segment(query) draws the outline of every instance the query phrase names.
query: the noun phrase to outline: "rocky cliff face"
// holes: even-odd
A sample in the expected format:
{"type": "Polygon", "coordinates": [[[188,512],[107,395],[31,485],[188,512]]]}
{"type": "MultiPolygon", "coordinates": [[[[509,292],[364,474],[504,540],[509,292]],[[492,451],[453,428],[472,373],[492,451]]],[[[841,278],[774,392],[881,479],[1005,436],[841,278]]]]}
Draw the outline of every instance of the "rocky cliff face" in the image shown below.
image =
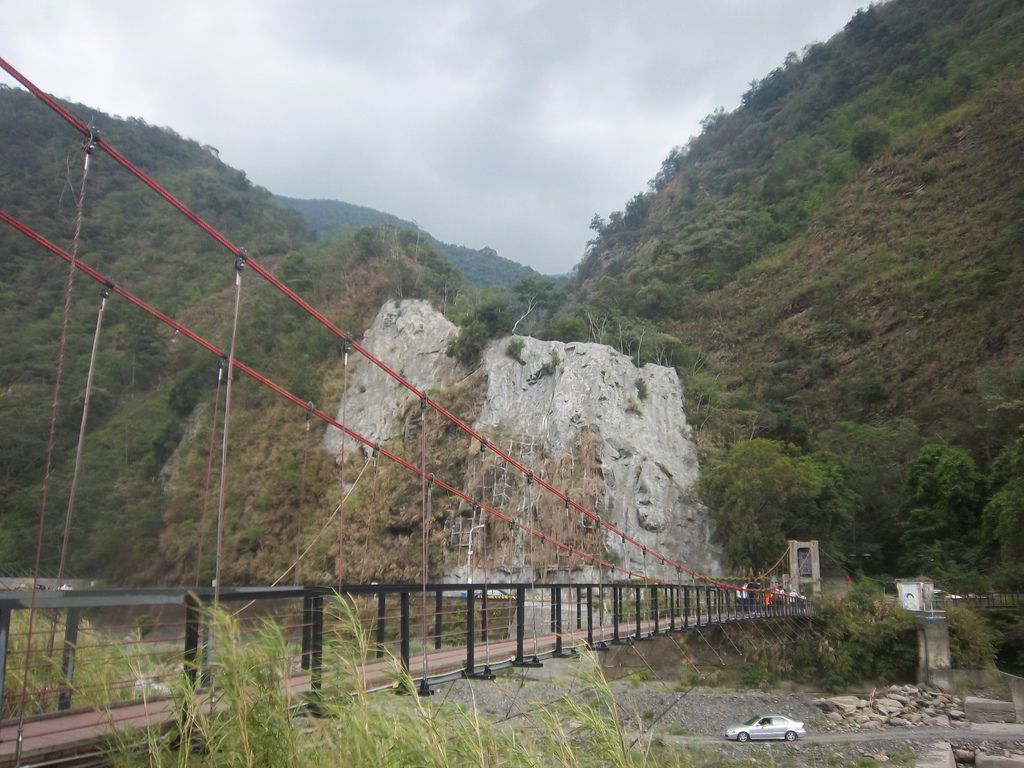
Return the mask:
{"type": "MultiPolygon", "coordinates": [[[[534,472],[649,547],[705,572],[719,570],[719,552],[711,543],[707,515],[691,496],[700,469],[684,411],[682,386],[674,369],[649,364],[637,369],[631,359],[602,344],[558,342],[515,336],[490,343],[481,361],[485,393],[476,418],[461,412],[481,433],[534,472]]],[[[616,561],[635,571],[675,578],[621,542],[536,488],[494,456],[468,444],[470,454],[463,477],[445,479],[464,488],[470,495],[577,547],[616,561]]],[[[438,392],[467,376],[443,351],[458,330],[424,301],[385,304],[362,343],[421,388],[438,392]]],[[[490,552],[481,558],[480,519],[464,508],[446,521],[447,576],[464,578],[469,544],[479,553],[472,567],[478,580],[484,567],[497,578],[555,577],[568,566],[568,559],[532,543],[504,526],[487,527],[490,552]]],[[[377,369],[361,360],[353,369],[347,399],[338,416],[356,430],[384,443],[400,438],[409,430],[412,396],[377,369]]],[[[597,577],[593,570],[573,562],[575,578],[597,577]]],[[[327,447],[336,453],[340,449],[336,436],[327,447]]]]}

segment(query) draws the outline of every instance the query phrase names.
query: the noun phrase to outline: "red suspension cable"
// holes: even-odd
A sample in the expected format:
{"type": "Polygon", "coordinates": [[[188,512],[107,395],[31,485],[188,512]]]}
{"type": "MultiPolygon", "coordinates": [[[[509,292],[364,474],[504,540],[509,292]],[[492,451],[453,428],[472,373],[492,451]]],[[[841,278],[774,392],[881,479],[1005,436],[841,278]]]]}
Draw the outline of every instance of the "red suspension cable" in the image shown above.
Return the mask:
{"type": "MultiPolygon", "coordinates": [[[[528,525],[521,523],[499,510],[482,503],[442,479],[426,475],[419,467],[337,421],[322,410],[309,407],[309,403],[241,361],[234,358],[233,365],[237,370],[331,426],[407,470],[443,489],[460,500],[485,512],[567,553],[575,553],[597,566],[617,571],[630,578],[643,579],[644,575],[606,561],[584,552],[574,552],[573,547],[528,525]]],[[[225,353],[207,340],[153,307],[80,260],[75,260],[74,267],[101,284],[108,286],[110,290],[219,358],[228,357],[225,353]]],[[[56,256],[70,262],[73,257],[33,230],[0,209],[0,219],[56,256]]]]}

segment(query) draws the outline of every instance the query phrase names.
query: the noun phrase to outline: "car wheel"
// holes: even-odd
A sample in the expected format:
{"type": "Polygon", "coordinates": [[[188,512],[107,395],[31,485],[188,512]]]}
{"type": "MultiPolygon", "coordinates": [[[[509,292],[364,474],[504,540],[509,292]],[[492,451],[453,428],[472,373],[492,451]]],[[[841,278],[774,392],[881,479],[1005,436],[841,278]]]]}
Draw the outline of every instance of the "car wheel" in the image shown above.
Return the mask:
{"type": "Polygon", "coordinates": [[[737,737],[738,742],[747,742],[750,738],[748,733],[744,732],[740,732],[737,737]]]}
{"type": "Polygon", "coordinates": [[[795,741],[798,735],[793,731],[787,731],[784,737],[786,741],[795,741]]]}

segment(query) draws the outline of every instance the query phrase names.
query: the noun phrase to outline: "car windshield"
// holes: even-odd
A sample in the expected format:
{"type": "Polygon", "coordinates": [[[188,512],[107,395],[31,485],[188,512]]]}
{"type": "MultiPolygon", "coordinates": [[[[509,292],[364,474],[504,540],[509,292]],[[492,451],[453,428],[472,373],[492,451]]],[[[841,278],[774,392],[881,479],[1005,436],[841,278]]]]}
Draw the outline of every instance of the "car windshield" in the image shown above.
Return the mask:
{"type": "Polygon", "coordinates": [[[749,722],[745,723],[745,725],[750,726],[756,725],[762,718],[763,717],[759,715],[752,718],[749,722]]]}

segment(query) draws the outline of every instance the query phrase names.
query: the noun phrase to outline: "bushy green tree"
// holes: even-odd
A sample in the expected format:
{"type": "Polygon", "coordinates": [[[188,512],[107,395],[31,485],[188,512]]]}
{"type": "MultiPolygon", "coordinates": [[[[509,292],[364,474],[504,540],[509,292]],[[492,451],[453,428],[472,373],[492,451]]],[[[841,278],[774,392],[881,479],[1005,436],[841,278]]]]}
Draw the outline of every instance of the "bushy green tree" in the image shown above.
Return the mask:
{"type": "Polygon", "coordinates": [[[908,468],[904,499],[906,520],[902,543],[904,551],[904,569],[933,572],[937,577],[942,569],[958,562],[968,562],[978,555],[971,546],[978,543],[978,526],[980,513],[985,500],[985,481],[969,454],[961,448],[935,444],[924,446],[908,468]]]}
{"type": "Polygon", "coordinates": [[[990,482],[994,492],[985,506],[983,514],[985,532],[997,542],[1002,560],[1007,564],[1024,562],[1024,429],[1020,438],[1002,450],[993,463],[990,475],[990,482]]]}
{"type": "Polygon", "coordinates": [[[754,439],[736,443],[721,462],[703,477],[699,486],[704,501],[709,505],[714,523],[728,555],[734,564],[757,569],[765,565],[784,548],[787,539],[802,536],[825,539],[842,539],[860,505],[860,498],[848,485],[837,463],[832,460],[801,456],[793,446],[765,439],[754,439]]]}

